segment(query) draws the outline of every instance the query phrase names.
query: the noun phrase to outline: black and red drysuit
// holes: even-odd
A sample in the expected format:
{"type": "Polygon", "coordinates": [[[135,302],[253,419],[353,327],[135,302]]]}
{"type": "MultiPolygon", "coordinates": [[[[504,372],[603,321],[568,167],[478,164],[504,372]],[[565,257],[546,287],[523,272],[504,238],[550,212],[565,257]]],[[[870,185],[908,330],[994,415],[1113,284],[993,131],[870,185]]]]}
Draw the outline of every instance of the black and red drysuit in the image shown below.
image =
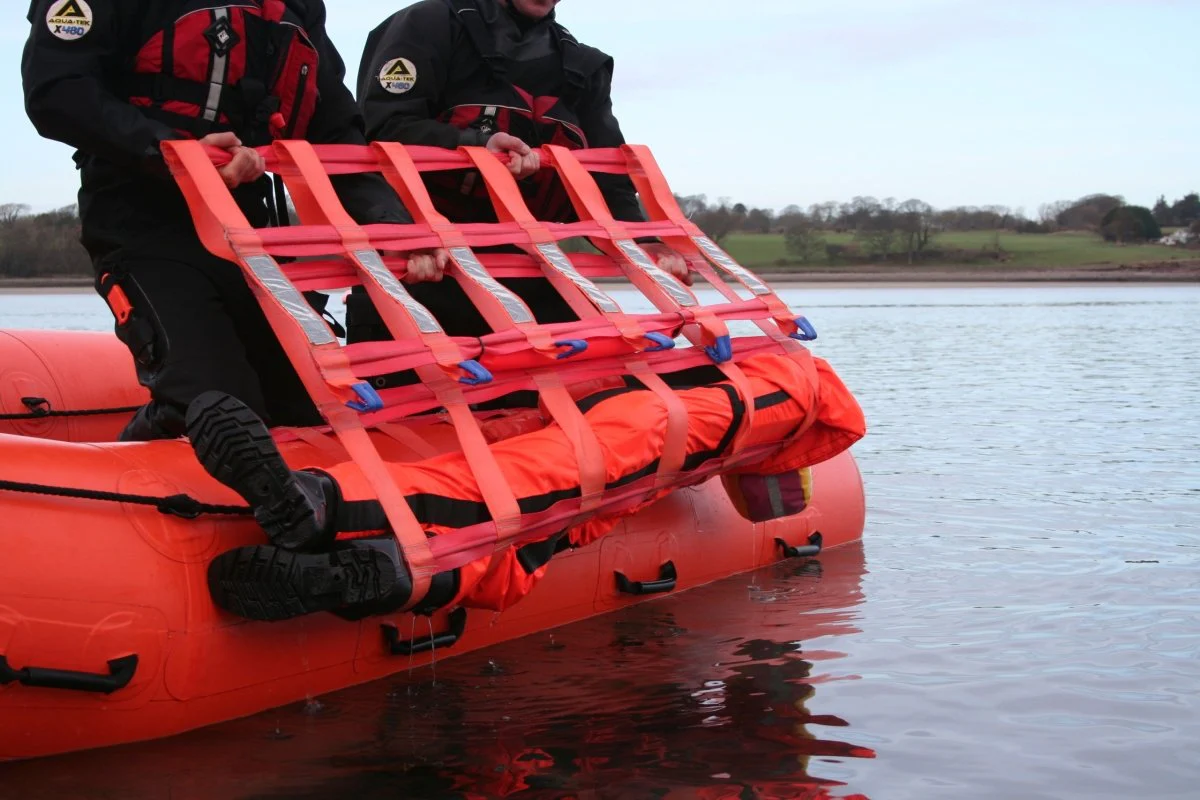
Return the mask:
{"type": "MultiPolygon", "coordinates": [[[[494,0],[422,0],[390,16],[369,34],[359,68],[357,95],[370,139],[440,147],[485,146],[493,134],[506,131],[532,147],[555,143],[572,149],[617,147],[625,141],[611,105],[613,58],[577,41],[553,16],[532,20],[494,0]]],[[[424,178],[438,210],[453,222],[489,222],[497,219],[478,172],[464,170],[429,174],[424,178]]],[[[412,285],[412,294],[430,309],[452,336],[482,336],[492,331],[455,281],[412,285]]],[[[519,182],[527,205],[538,219],[560,222],[576,218],[560,181],[549,169],[519,182]]],[[[500,280],[524,299],[540,323],[576,320],[573,311],[544,278],[519,278],[500,280]]],[[[347,313],[348,342],[391,338],[365,292],[357,288],[349,297],[347,313]]],[[[598,175],[597,180],[613,215],[619,220],[640,221],[646,219],[628,176],[598,175]]],[[[411,375],[387,377],[406,383],[411,375]]]]}
{"type": "MultiPolygon", "coordinates": [[[[72,145],[81,177],[79,200],[83,244],[94,262],[97,289],[117,315],[116,332],[134,356],[140,381],[152,396],[123,433],[124,440],[175,437],[184,433],[184,414],[190,401],[205,390],[221,390],[241,399],[270,424],[317,425],[321,420],[235,264],[214,257],[202,247],[181,191],[169,175],[160,151],[160,142],[232,130],[246,146],[264,145],[277,138],[304,138],[315,143],[365,144],[363,122],[350,91],[343,84],[345,65],[325,33],[326,8],[321,0],[244,0],[227,4],[179,0],[32,0],[27,14],[32,27],[23,53],[22,72],[26,112],[42,136],[72,145]]],[[[345,207],[360,222],[411,222],[399,199],[378,173],[335,177],[335,186],[345,207]]],[[[284,205],[282,192],[266,177],[233,190],[240,207],[254,226],[270,225],[284,205]]],[[[325,296],[313,292],[309,302],[323,311],[325,296]]]]}

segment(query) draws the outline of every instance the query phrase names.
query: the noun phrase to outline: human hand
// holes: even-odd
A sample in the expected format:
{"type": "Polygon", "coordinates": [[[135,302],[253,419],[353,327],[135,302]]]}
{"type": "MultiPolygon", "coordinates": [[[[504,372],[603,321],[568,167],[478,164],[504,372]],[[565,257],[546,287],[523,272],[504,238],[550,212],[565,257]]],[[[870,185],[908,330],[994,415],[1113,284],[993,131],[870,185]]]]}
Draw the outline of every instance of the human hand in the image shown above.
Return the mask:
{"type": "Polygon", "coordinates": [[[517,180],[528,177],[536,173],[540,168],[540,152],[532,149],[519,138],[503,132],[498,132],[491,137],[486,145],[488,150],[497,154],[507,153],[510,159],[507,166],[517,180]]]}
{"type": "Polygon", "coordinates": [[[656,243],[641,246],[655,260],[658,267],[674,277],[685,285],[690,286],[694,283],[685,259],[679,254],[664,244],[656,243]]]}
{"type": "Polygon", "coordinates": [[[242,146],[240,139],[233,132],[222,132],[207,135],[198,141],[202,144],[226,150],[232,157],[230,162],[218,168],[218,172],[228,188],[233,189],[240,185],[255,181],[265,173],[266,169],[265,159],[254,149],[242,146]]]}
{"type": "Polygon", "coordinates": [[[449,253],[444,249],[438,249],[432,252],[426,251],[410,253],[406,268],[405,282],[411,283],[422,282],[440,282],[444,276],[444,272],[450,262],[449,253]]]}

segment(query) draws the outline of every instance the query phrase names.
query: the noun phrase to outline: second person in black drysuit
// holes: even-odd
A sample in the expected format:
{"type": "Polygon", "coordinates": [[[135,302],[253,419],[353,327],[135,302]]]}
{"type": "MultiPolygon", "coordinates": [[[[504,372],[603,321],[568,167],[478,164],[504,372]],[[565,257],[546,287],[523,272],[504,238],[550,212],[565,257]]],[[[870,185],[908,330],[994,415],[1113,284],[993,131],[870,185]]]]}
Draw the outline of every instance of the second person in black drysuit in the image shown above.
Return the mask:
{"type": "MultiPolygon", "coordinates": [[[[550,170],[539,171],[538,146],[551,143],[573,149],[618,147],[626,142],[612,108],[613,58],[599,50],[581,43],[555,19],[556,0],[422,0],[390,16],[369,34],[360,65],[357,89],[369,139],[441,147],[478,146],[510,155],[510,169],[518,179],[527,205],[538,219],[560,222],[576,219],[563,185],[550,170]]],[[[475,170],[429,173],[424,177],[438,210],[454,222],[493,222],[496,218],[485,187],[475,170]]],[[[431,310],[451,335],[482,336],[491,330],[455,281],[414,285],[413,294],[431,310]]],[[[576,320],[569,306],[544,278],[500,279],[526,301],[540,323],[576,320]]],[[[347,312],[348,342],[391,338],[365,292],[358,288],[349,296],[347,312]]],[[[596,175],[596,179],[616,220],[642,221],[646,218],[628,176],[596,175]]],[[[682,258],[662,245],[647,245],[663,268],[686,281],[687,267],[682,258]]]]}

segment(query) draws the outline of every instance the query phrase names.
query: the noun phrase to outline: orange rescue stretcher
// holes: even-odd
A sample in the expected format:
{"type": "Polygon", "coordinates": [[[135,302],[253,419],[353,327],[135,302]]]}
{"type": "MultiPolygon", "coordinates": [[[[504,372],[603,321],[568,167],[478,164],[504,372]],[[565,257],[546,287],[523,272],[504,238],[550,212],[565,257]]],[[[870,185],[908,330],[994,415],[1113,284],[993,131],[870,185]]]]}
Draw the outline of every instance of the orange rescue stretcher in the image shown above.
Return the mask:
{"type": "Polygon", "coordinates": [[[300,225],[252,229],[219,177],[212,153],[195,141],[163,145],[205,247],[239,266],[327,425],[273,431],[289,465],[329,470],[355,499],[378,499],[412,576],[414,589],[405,610],[354,622],[324,613],[271,624],[249,622],[216,609],[207,593],[205,567],[218,554],[265,538],[235,494],[206,475],[185,441],[114,443],[130,413],[145,399],[126,351],[113,335],[0,330],[0,515],[7,552],[0,573],[0,761],[161,737],[257,712],[390,674],[419,661],[482,647],[789,558],[806,557],[861,537],[865,516],[862,481],[848,448],[866,433],[862,411],[830,366],[800,344],[816,337],[812,326],[684,217],[650,152],[643,147],[582,151],[543,147],[542,167],[558,172],[580,221],[550,224],[532,217],[510,172],[484,148],[447,150],[397,145],[323,146],[284,140],[260,151],[288,187],[300,225]],[[447,247],[450,270],[494,332],[480,338],[452,337],[404,288],[405,252],[447,247]],[[362,284],[395,340],[343,345],[301,293],[362,284]],[[489,189],[500,223],[452,225],[433,208],[421,172],[476,168],[489,189]],[[414,216],[414,225],[356,225],[338,202],[330,175],[380,171],[414,216]],[[544,325],[497,277],[546,277],[574,310],[579,321],[544,325]],[[632,224],[613,220],[592,175],[599,172],[629,174],[651,220],[632,224]],[[655,236],[677,251],[722,299],[706,306],[690,288],[660,269],[635,241],[655,236]],[[435,525],[417,518],[405,496],[434,490],[482,509],[468,525],[435,525]],[[462,570],[458,596],[432,614],[415,614],[436,573],[462,570]],[[629,313],[596,281],[624,277],[656,307],[654,314],[629,313]],[[474,405],[520,390],[537,390],[538,408],[480,412],[474,405]],[[711,386],[674,389],[664,377],[705,365],[719,372],[711,386]],[[368,376],[414,369],[420,383],[376,391],[368,376]],[[746,480],[767,479],[768,514],[750,508],[746,480]],[[559,242],[587,236],[600,255],[566,254],[559,242]],[[476,255],[474,248],[515,244],[523,255],[476,255]],[[782,479],[801,489],[801,502],[781,500],[782,479]],[[760,335],[732,337],[730,323],[756,327],[760,335]],[[534,564],[519,556],[551,542],[534,564]],[[529,509],[530,492],[554,499],[529,509]]]}

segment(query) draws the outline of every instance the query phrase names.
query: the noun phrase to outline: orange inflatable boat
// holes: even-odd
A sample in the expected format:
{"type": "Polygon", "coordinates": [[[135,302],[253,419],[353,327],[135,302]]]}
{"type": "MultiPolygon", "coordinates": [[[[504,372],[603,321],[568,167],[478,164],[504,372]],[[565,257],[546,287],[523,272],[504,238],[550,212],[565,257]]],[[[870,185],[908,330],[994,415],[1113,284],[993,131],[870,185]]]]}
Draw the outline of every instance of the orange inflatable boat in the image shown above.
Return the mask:
{"type": "Polygon", "coordinates": [[[811,325],[683,218],[647,150],[635,147],[577,153],[546,147],[542,164],[559,171],[581,222],[550,225],[530,217],[508,172],[485,150],[455,152],[390,145],[317,148],[295,141],[262,149],[271,170],[284,176],[303,224],[285,229],[251,230],[217,176],[209,153],[195,142],[171,142],[167,156],[208,249],[239,264],[328,425],[273,431],[288,464],[330,470],[380,505],[384,529],[395,535],[414,587],[404,607],[354,621],[323,612],[275,623],[252,622],[216,608],[209,590],[209,566],[221,553],[265,539],[237,495],[208,476],[185,441],[116,443],[118,432],[145,397],[124,347],[112,335],[0,330],[0,517],[8,552],[0,567],[0,761],[161,737],[250,714],[391,674],[418,662],[481,647],[860,538],[864,521],[863,489],[849,446],[866,432],[860,409],[829,367],[798,343],[815,337],[811,325]],[[451,271],[495,331],[480,339],[450,338],[401,285],[405,251],[441,245],[454,257],[451,271]],[[438,216],[422,186],[421,171],[477,167],[492,193],[501,223],[455,228],[438,216]],[[343,346],[299,294],[362,283],[395,340],[343,346]],[[415,225],[355,226],[337,203],[328,174],[380,170],[414,212],[415,225]],[[580,321],[543,326],[494,276],[543,276],[570,301],[580,321]],[[633,178],[653,221],[619,224],[606,212],[590,172],[622,172],[633,178]],[[725,298],[719,305],[702,305],[690,288],[658,269],[634,239],[657,235],[725,298]],[[460,525],[432,523],[413,509],[412,496],[439,487],[480,508],[480,519],[460,525]],[[627,277],[658,309],[654,314],[627,314],[593,279],[608,275],[627,277]],[[548,454],[543,470],[562,499],[531,512],[519,484],[546,482],[526,456],[535,442],[548,454]],[[481,412],[478,403],[522,389],[537,390],[539,407],[481,412]],[[421,605],[439,574],[458,573],[459,592],[435,609],[421,605]],[[416,369],[418,384],[375,391],[369,376],[416,369]],[[580,234],[593,239],[603,255],[566,256],[556,242],[580,234]],[[700,387],[681,388],[671,377],[698,368],[713,375],[700,387]],[[525,255],[475,256],[472,247],[515,243],[525,255]],[[756,325],[763,335],[732,337],[727,322],[756,325]],[[542,554],[532,565],[518,554],[531,546],[542,554]]]}

